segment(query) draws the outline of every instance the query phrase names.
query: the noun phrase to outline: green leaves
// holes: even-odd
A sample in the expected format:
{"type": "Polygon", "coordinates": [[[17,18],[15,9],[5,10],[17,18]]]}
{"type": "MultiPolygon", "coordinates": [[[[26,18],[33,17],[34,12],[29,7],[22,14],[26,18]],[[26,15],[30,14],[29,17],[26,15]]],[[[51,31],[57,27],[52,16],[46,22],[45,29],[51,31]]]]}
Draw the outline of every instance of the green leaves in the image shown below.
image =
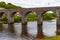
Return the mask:
{"type": "Polygon", "coordinates": [[[5,8],[3,7],[7,4],[4,2],[0,2],[0,7],[3,8],[5,8]]]}
{"type": "Polygon", "coordinates": [[[22,7],[14,5],[11,3],[7,3],[7,4],[4,2],[0,2],[0,8],[11,9],[22,8],[22,7]]]}
{"type": "Polygon", "coordinates": [[[14,22],[21,22],[21,18],[23,17],[19,16],[14,16],[14,22]]]}
{"type": "Polygon", "coordinates": [[[56,18],[58,16],[54,13],[46,13],[44,14],[43,15],[43,20],[51,20],[56,18]]]}
{"type": "MultiPolygon", "coordinates": [[[[58,16],[54,13],[46,13],[42,15],[43,20],[51,20],[56,18],[58,16]]],[[[30,13],[26,16],[28,22],[29,21],[37,21],[38,17],[37,15],[33,13],[30,13]]],[[[20,16],[14,16],[14,22],[21,22],[22,17],[20,16]]],[[[7,16],[3,16],[2,19],[3,20],[0,20],[1,21],[3,22],[1,23],[7,23],[8,19],[7,20],[7,16]]]]}
{"type": "Polygon", "coordinates": [[[1,20],[2,23],[7,23],[8,19],[7,20],[7,16],[3,16],[1,20]]]}
{"type": "Polygon", "coordinates": [[[36,21],[37,19],[37,15],[33,13],[29,13],[27,16],[27,20],[30,21],[36,21]]]}

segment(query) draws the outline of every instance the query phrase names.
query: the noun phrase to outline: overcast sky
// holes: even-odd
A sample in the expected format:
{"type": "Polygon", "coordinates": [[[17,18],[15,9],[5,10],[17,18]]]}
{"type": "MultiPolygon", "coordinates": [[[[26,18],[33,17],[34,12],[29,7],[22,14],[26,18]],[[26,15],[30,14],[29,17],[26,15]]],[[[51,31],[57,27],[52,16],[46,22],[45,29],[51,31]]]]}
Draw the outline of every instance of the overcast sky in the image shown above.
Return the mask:
{"type": "Polygon", "coordinates": [[[30,8],[33,7],[31,8],[36,7],[43,7],[56,6],[60,6],[60,0],[0,0],[1,1],[3,1],[7,3],[10,3],[20,6],[27,8],[30,8]]]}

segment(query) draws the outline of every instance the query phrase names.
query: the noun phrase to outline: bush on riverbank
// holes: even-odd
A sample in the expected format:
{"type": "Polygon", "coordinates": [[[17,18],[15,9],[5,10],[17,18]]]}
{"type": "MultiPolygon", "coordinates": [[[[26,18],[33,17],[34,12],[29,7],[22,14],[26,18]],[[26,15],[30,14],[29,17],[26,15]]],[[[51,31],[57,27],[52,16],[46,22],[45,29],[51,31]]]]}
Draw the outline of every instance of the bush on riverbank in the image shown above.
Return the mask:
{"type": "Polygon", "coordinates": [[[33,13],[29,13],[27,16],[27,20],[30,21],[36,21],[37,19],[37,15],[33,13]]]}
{"type": "Polygon", "coordinates": [[[0,22],[3,23],[7,23],[8,21],[7,16],[3,16],[0,22]]]}
{"type": "Polygon", "coordinates": [[[44,14],[43,15],[43,20],[51,20],[56,18],[58,16],[54,13],[46,13],[44,14]]]}
{"type": "Polygon", "coordinates": [[[23,17],[19,16],[14,16],[14,22],[21,22],[21,18],[23,17]]]}

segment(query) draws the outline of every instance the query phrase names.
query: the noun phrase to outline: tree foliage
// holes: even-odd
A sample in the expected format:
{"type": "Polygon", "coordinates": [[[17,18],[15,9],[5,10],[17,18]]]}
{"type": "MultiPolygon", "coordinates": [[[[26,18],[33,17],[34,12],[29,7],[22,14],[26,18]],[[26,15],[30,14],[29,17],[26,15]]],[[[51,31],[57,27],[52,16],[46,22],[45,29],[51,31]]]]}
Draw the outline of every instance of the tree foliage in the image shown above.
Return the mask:
{"type": "Polygon", "coordinates": [[[0,7],[5,8],[3,7],[7,4],[4,2],[0,2],[0,7]]]}
{"type": "Polygon", "coordinates": [[[0,8],[11,9],[22,8],[19,6],[14,5],[11,3],[7,3],[7,4],[4,2],[0,2],[0,8]]]}
{"type": "Polygon", "coordinates": [[[51,20],[56,18],[57,17],[56,13],[44,13],[43,16],[43,20],[51,20]]]}

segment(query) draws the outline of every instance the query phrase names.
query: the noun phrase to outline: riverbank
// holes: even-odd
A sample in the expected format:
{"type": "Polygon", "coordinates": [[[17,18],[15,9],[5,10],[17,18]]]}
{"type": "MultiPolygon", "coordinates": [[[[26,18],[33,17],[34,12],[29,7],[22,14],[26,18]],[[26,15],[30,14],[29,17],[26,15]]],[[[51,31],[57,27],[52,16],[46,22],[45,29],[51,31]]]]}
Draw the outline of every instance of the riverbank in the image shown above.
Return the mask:
{"type": "Polygon", "coordinates": [[[43,38],[38,40],[60,40],[60,35],[58,36],[47,38],[43,38]]]}

